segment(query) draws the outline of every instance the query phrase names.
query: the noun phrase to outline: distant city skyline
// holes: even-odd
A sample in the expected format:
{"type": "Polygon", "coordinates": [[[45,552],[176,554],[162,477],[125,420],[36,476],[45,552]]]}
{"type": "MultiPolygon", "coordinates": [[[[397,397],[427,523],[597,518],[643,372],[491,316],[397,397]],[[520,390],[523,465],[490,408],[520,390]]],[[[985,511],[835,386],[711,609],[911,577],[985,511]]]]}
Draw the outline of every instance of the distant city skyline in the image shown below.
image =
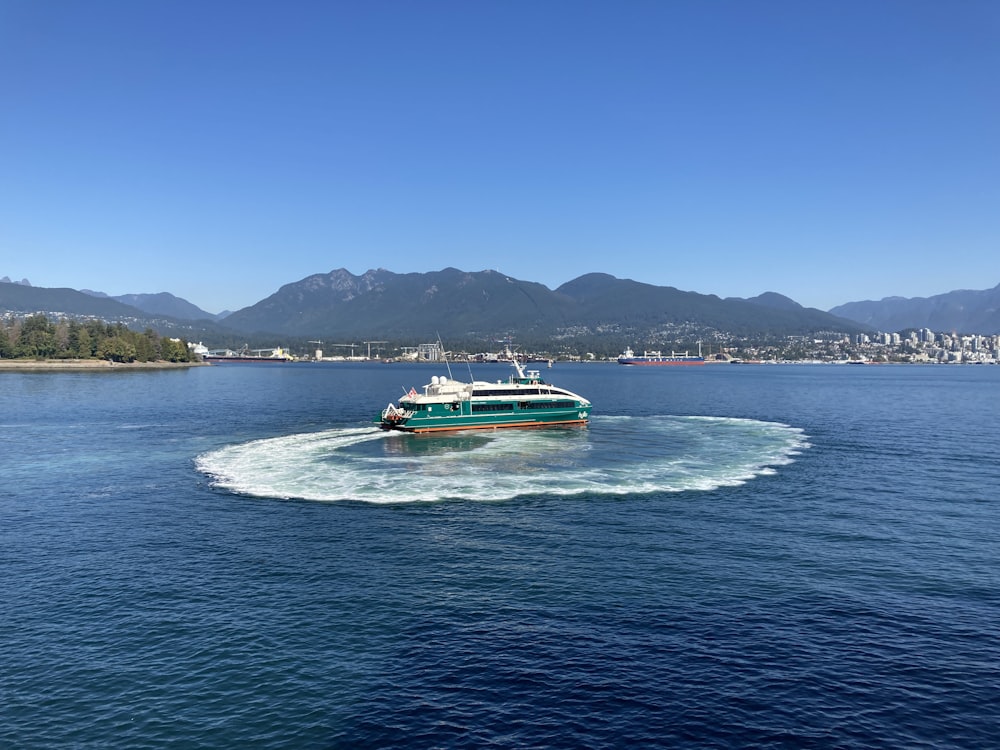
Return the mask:
{"type": "Polygon", "coordinates": [[[46,287],[86,288],[113,295],[170,292],[212,313],[246,307],[309,275],[345,268],[355,275],[379,267],[398,273],[490,269],[553,288],[591,271],[721,297],[753,297],[770,290],[820,310],[889,296],[929,297],[960,289],[989,289],[1000,283],[999,45],[1000,3],[976,0],[957,5],[923,0],[806,4],[783,0],[703,2],[398,3],[134,2],[115,0],[53,5],[14,0],[0,6],[0,275],[46,287]]]}

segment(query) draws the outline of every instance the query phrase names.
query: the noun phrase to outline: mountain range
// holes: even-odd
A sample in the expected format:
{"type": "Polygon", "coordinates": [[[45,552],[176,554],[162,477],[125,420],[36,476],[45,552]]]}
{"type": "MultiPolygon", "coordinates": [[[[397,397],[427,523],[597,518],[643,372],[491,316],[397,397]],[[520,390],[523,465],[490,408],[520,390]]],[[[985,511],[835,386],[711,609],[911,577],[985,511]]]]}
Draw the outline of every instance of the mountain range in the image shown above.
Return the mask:
{"type": "Polygon", "coordinates": [[[82,293],[95,297],[112,299],[151,314],[170,317],[182,320],[221,320],[231,314],[228,310],[214,315],[205,311],[188,301],[166,292],[151,294],[129,294],[110,297],[106,293],[83,289],[82,293]]]}
{"type": "Polygon", "coordinates": [[[270,335],[302,339],[349,340],[380,338],[408,340],[442,337],[465,340],[512,334],[520,341],[608,339],[644,343],[692,341],[720,332],[740,337],[757,338],[919,328],[989,334],[1000,333],[1000,287],[983,291],[958,291],[927,298],[893,298],[844,304],[827,312],[804,307],[786,296],[771,291],[750,299],[726,298],[647,284],[602,273],[586,274],[553,290],[536,282],[518,280],[495,271],[467,272],[450,267],[436,272],[400,274],[373,268],[358,277],[341,268],[284,285],[269,297],[234,313],[211,314],[170,293],[109,296],[97,291],[32,287],[27,280],[0,279],[0,310],[23,312],[46,311],[124,321],[137,326],[149,326],[166,333],[219,341],[270,335]]]}
{"type": "Polygon", "coordinates": [[[400,274],[378,268],[357,276],[340,269],[285,285],[269,297],[228,317],[225,326],[246,332],[266,330],[291,335],[323,336],[347,340],[368,337],[425,338],[434,333],[452,340],[483,339],[514,333],[524,344],[532,341],[615,337],[639,342],[692,341],[720,332],[749,337],[803,335],[824,331],[865,331],[865,326],[801,306],[782,295],[768,294],[752,300],[728,299],[647,284],[598,273],[584,275],[553,290],[536,282],[518,280],[495,271],[464,272],[451,267],[436,272],[400,274]]]}
{"type": "Polygon", "coordinates": [[[963,333],[1000,334],[1000,284],[992,289],[982,290],[959,290],[924,298],[887,297],[879,301],[864,301],[847,303],[829,310],[832,314],[850,319],[883,331],[896,331],[908,328],[928,328],[935,331],[952,331],[963,333]]]}

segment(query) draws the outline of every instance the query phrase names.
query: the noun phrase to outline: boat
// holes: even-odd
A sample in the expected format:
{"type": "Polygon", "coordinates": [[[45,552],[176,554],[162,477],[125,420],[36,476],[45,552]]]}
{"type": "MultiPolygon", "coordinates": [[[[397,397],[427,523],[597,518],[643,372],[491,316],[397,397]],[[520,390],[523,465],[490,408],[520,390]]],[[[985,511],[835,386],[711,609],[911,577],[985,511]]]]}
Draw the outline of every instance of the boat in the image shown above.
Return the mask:
{"type": "Polygon", "coordinates": [[[282,348],[252,350],[245,346],[238,351],[226,350],[209,351],[201,356],[203,361],[211,363],[236,363],[259,362],[274,363],[292,361],[282,348]]]}
{"type": "Polygon", "coordinates": [[[693,355],[686,352],[682,354],[673,352],[669,355],[656,351],[646,351],[641,355],[635,354],[631,348],[627,348],[617,359],[618,363],[624,365],[644,365],[657,366],[680,365],[705,365],[705,359],[700,353],[700,344],[699,347],[699,354],[693,355]]]}
{"type": "Polygon", "coordinates": [[[419,433],[452,430],[489,429],[513,427],[544,427],[560,425],[586,425],[592,408],[589,400],[568,390],[548,384],[540,377],[538,369],[525,371],[515,357],[511,361],[516,372],[505,381],[499,380],[495,383],[480,381],[462,382],[448,377],[434,375],[421,393],[413,388],[395,404],[390,403],[374,421],[383,429],[419,433]]]}
{"type": "Polygon", "coordinates": [[[253,363],[258,362],[273,363],[288,362],[292,361],[289,357],[259,356],[248,356],[234,355],[230,356],[224,355],[209,355],[203,357],[203,361],[216,364],[223,363],[253,363]]]}

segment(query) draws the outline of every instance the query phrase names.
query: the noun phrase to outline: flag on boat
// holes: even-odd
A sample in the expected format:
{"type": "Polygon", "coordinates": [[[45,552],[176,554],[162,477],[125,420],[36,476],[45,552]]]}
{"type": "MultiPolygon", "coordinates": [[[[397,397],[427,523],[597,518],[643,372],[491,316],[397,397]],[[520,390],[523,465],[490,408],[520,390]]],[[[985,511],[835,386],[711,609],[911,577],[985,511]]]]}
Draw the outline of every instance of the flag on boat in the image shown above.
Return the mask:
{"type": "Polygon", "coordinates": [[[408,394],[409,397],[412,398],[417,396],[417,392],[416,391],[412,386],[408,394]]]}

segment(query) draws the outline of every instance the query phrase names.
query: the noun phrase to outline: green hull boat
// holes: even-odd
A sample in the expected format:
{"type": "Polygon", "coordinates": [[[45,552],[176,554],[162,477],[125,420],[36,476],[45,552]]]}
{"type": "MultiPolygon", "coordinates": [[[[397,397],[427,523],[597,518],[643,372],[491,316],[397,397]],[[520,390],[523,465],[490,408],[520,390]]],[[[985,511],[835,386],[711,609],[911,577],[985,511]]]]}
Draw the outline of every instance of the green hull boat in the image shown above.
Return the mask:
{"type": "Polygon", "coordinates": [[[541,378],[537,370],[530,370],[525,373],[517,361],[512,360],[516,374],[495,383],[476,381],[470,383],[434,376],[419,394],[414,388],[395,405],[390,403],[375,420],[383,429],[413,432],[426,432],[450,430],[491,429],[510,427],[540,427],[564,425],[586,425],[593,405],[587,399],[568,390],[550,385],[541,378]]]}

